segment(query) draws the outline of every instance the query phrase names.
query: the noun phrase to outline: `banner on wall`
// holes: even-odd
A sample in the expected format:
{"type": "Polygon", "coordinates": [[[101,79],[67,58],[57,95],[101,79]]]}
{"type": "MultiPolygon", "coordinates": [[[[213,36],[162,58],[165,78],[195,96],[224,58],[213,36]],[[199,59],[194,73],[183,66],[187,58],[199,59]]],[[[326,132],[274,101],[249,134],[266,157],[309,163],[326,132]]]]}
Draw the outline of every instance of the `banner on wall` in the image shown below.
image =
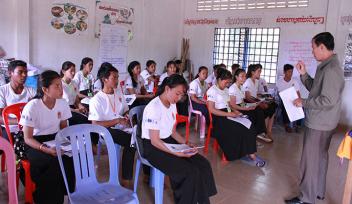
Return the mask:
{"type": "Polygon", "coordinates": [[[133,37],[133,30],[134,14],[134,10],[135,9],[122,6],[115,3],[109,2],[97,2],[96,5],[96,9],[95,30],[95,37],[99,38],[101,34],[101,25],[105,24],[112,25],[118,25],[126,27],[128,30],[128,38],[130,41],[133,37]]]}
{"type": "Polygon", "coordinates": [[[51,9],[51,16],[52,14],[51,24],[52,28],[58,31],[60,31],[70,35],[75,35],[86,34],[86,31],[88,27],[88,10],[85,8],[81,6],[69,3],[53,3],[51,9]]]}
{"type": "Polygon", "coordinates": [[[352,79],[352,29],[350,29],[348,34],[347,37],[345,45],[345,51],[344,68],[344,75],[346,79],[352,79]]]}
{"type": "Polygon", "coordinates": [[[312,24],[324,24],[325,20],[325,18],[323,17],[315,17],[311,15],[306,17],[305,16],[299,17],[277,17],[276,22],[277,23],[291,23],[295,24],[299,23],[312,24]]]}
{"type": "Polygon", "coordinates": [[[100,40],[99,57],[100,63],[108,62],[115,66],[119,71],[119,73],[126,73],[126,63],[128,51],[128,28],[124,26],[118,25],[114,25],[102,24],[101,27],[100,40]]]}

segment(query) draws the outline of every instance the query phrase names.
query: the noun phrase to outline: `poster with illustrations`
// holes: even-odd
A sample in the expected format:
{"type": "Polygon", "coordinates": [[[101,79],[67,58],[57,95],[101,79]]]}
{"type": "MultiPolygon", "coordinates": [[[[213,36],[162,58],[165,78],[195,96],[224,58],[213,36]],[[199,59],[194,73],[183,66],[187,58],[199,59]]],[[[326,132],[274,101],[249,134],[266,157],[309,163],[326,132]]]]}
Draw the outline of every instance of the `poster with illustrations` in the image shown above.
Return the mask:
{"type": "Polygon", "coordinates": [[[344,68],[344,75],[346,79],[352,79],[352,30],[350,30],[347,36],[346,42],[345,45],[345,51],[344,68]]]}
{"type": "Polygon", "coordinates": [[[51,8],[51,17],[52,15],[51,24],[52,28],[58,31],[60,31],[70,35],[85,34],[88,27],[88,10],[85,8],[81,6],[69,3],[54,3],[51,8]]]}
{"type": "Polygon", "coordinates": [[[134,9],[132,8],[125,7],[115,3],[109,2],[97,2],[96,5],[96,9],[95,30],[95,37],[99,38],[101,34],[101,25],[103,24],[114,25],[118,25],[125,26],[128,30],[128,38],[130,41],[133,37],[133,31],[134,13],[134,9]]]}

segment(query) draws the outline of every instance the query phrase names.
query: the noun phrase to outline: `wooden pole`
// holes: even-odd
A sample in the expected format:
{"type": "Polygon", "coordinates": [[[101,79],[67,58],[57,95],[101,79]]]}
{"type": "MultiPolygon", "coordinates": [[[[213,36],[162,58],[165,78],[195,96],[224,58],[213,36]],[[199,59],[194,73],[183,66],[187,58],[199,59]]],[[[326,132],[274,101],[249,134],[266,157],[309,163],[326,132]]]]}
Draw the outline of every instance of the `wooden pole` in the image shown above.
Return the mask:
{"type": "Polygon", "coordinates": [[[348,169],[347,173],[345,187],[344,189],[343,200],[342,204],[349,204],[351,203],[352,187],[352,162],[350,159],[349,161],[348,169]]]}

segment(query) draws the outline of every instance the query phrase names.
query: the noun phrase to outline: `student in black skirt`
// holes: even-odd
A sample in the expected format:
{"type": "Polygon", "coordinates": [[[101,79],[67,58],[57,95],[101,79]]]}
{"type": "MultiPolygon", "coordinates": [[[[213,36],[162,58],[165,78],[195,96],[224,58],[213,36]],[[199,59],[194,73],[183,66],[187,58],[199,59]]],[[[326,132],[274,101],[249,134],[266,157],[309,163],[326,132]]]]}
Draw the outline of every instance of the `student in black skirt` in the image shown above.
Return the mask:
{"type": "Polygon", "coordinates": [[[89,102],[89,113],[88,120],[92,121],[92,123],[106,127],[110,132],[115,143],[119,144],[123,147],[122,162],[122,179],[121,183],[126,187],[130,187],[132,183],[135,149],[130,146],[131,134],[126,129],[130,128],[130,124],[128,119],[126,116],[128,109],[124,96],[118,87],[119,83],[119,75],[118,70],[109,63],[103,63],[99,71],[99,76],[103,86],[102,90],[97,93],[89,102]]]}
{"type": "Polygon", "coordinates": [[[211,167],[208,161],[198,153],[197,149],[193,148],[185,152],[171,152],[165,145],[165,143],[184,144],[186,140],[176,130],[174,126],[176,118],[176,104],[185,93],[187,84],[184,78],[178,74],[174,74],[169,77],[165,78],[158,91],[157,96],[146,107],[143,114],[142,129],[142,133],[144,152],[144,156],[153,166],[157,168],[170,178],[171,184],[174,194],[175,203],[182,204],[210,203],[209,198],[217,193],[211,167]]]}
{"type": "MultiPolygon", "coordinates": [[[[246,101],[252,103],[261,101],[257,98],[261,95],[258,94],[259,88],[259,80],[261,71],[260,66],[256,65],[249,65],[247,72],[247,79],[243,86],[243,90],[245,91],[245,97],[246,101]]],[[[258,136],[258,138],[259,138],[266,142],[271,142],[273,141],[272,134],[272,128],[274,121],[275,113],[277,105],[276,104],[273,100],[266,100],[260,103],[259,102],[259,107],[264,110],[265,115],[266,131],[267,129],[266,135],[258,136]]]]}
{"type": "Polygon", "coordinates": [[[190,97],[193,109],[196,110],[200,111],[205,118],[207,122],[208,125],[209,123],[209,114],[204,97],[208,88],[208,84],[205,81],[208,75],[208,68],[204,66],[200,66],[198,70],[198,74],[196,75],[196,79],[195,79],[190,83],[189,92],[190,97]]]}
{"type": "Polygon", "coordinates": [[[253,106],[246,106],[246,103],[244,102],[245,94],[242,89],[242,85],[246,80],[246,74],[245,70],[241,69],[237,69],[233,74],[233,79],[234,83],[230,86],[229,90],[230,100],[231,109],[240,111],[243,115],[248,115],[254,126],[256,131],[256,135],[263,134],[266,132],[265,119],[264,111],[256,104],[250,104],[253,106]]]}
{"type": "Polygon", "coordinates": [[[232,82],[232,76],[230,71],[223,69],[219,69],[217,74],[217,83],[210,88],[207,92],[207,104],[210,112],[213,118],[213,133],[226,157],[230,161],[240,159],[251,162],[251,164],[261,167],[265,165],[265,161],[256,155],[256,133],[253,124],[251,125],[249,129],[240,123],[228,119],[228,117],[239,117],[243,114],[238,111],[230,109],[230,98],[227,86],[232,82]]]}
{"type": "Polygon", "coordinates": [[[92,74],[91,74],[93,67],[93,59],[92,59],[88,57],[84,57],[81,62],[80,71],[76,72],[74,79],[73,79],[78,87],[79,91],[79,96],[80,98],[91,97],[93,93],[92,86],[93,88],[94,78],[92,74]]]}
{"type": "Polygon", "coordinates": [[[63,97],[68,103],[71,109],[71,112],[72,116],[69,120],[69,125],[83,124],[87,124],[90,123],[87,116],[88,112],[87,108],[82,104],[81,104],[80,100],[78,96],[79,90],[78,92],[78,87],[74,81],[73,82],[73,78],[75,74],[75,64],[69,61],[67,61],[63,63],[62,67],[61,72],[63,91],[63,97]]]}
{"type": "MultiPolygon", "coordinates": [[[[56,203],[63,203],[65,194],[67,193],[57,157],[56,151],[55,147],[50,148],[43,143],[47,141],[54,140],[57,132],[67,126],[67,121],[71,116],[71,112],[68,103],[62,97],[63,93],[60,75],[54,71],[49,70],[44,72],[39,76],[37,94],[24,108],[19,123],[23,126],[24,140],[27,148],[25,153],[30,163],[30,171],[32,179],[36,186],[33,194],[34,202],[39,204],[56,203]]],[[[65,167],[68,184],[71,192],[73,191],[75,182],[72,158],[63,155],[62,159],[65,167]]]]}

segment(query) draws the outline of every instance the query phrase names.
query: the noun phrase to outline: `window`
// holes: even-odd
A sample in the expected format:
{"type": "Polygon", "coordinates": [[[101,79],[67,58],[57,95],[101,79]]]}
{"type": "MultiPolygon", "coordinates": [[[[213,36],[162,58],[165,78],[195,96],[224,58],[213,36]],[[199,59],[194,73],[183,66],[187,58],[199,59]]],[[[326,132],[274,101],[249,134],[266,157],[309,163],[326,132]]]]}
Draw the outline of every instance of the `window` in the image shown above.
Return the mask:
{"type": "Polygon", "coordinates": [[[309,1],[310,0],[197,0],[197,10],[200,11],[211,11],[234,10],[257,9],[283,8],[291,8],[304,7],[308,7],[309,1]]]}
{"type": "Polygon", "coordinates": [[[276,83],[277,66],[279,49],[280,28],[215,28],[214,39],[213,64],[219,64],[223,63],[230,68],[232,64],[239,63],[245,70],[249,64],[257,64],[259,63],[263,65],[262,75],[268,83],[276,83]]]}

